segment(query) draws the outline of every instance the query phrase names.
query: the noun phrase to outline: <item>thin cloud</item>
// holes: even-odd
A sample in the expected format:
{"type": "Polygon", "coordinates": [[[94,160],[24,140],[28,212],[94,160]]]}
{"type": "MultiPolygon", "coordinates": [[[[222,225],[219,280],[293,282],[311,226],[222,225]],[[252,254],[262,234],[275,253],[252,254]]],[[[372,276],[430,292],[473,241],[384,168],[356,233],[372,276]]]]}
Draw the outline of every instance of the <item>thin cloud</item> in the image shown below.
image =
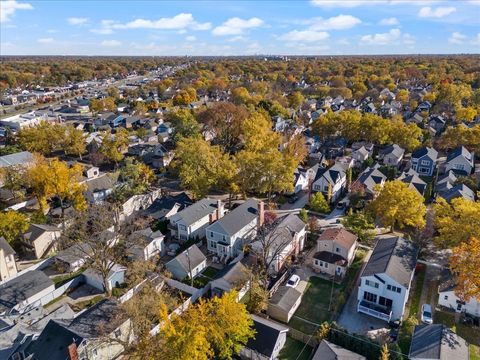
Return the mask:
{"type": "Polygon", "coordinates": [[[419,17],[428,18],[442,18],[446,16],[451,14],[456,11],[456,7],[439,7],[435,8],[427,7],[422,7],[419,11],[418,15],[419,17]]]}
{"type": "Polygon", "coordinates": [[[330,37],[327,32],[323,31],[305,30],[301,31],[297,30],[293,30],[281,36],[280,39],[289,42],[315,42],[325,40],[330,37]]]}
{"type": "Polygon", "coordinates": [[[314,18],[314,22],[310,28],[312,30],[339,30],[348,29],[353,27],[363,22],[359,18],[349,15],[341,15],[343,14],[337,16],[326,19],[318,18],[314,18]]]}
{"type": "Polygon", "coordinates": [[[71,25],[77,25],[75,26],[82,25],[83,25],[87,23],[89,19],[88,18],[78,17],[69,17],[71,18],[67,18],[67,22],[71,25]]]}
{"type": "Polygon", "coordinates": [[[463,44],[467,37],[463,34],[459,32],[453,32],[450,37],[449,36],[448,42],[452,44],[463,44]]]}
{"type": "Polygon", "coordinates": [[[400,39],[401,33],[400,29],[393,29],[386,33],[379,33],[372,35],[366,35],[361,37],[361,44],[372,45],[388,45],[400,39]]]}
{"type": "Polygon", "coordinates": [[[386,26],[392,26],[399,25],[399,21],[398,19],[394,17],[389,17],[391,18],[385,18],[381,20],[380,19],[379,25],[386,26]]]}
{"type": "Polygon", "coordinates": [[[53,43],[54,41],[54,39],[52,38],[40,38],[36,40],[38,41],[36,42],[44,44],[49,43],[53,43]]]}
{"type": "Polygon", "coordinates": [[[242,34],[245,30],[259,27],[264,24],[263,20],[255,17],[248,19],[243,19],[236,17],[229,19],[221,25],[213,29],[212,34],[216,36],[237,35],[242,34]]]}
{"type": "Polygon", "coordinates": [[[101,42],[101,45],[105,47],[116,47],[121,46],[122,43],[120,41],[116,40],[106,40],[101,42]]]}
{"type": "Polygon", "coordinates": [[[33,6],[29,3],[22,3],[18,2],[15,0],[9,0],[5,1],[0,1],[0,21],[1,23],[10,21],[12,16],[14,15],[17,10],[34,10],[33,6]]]}

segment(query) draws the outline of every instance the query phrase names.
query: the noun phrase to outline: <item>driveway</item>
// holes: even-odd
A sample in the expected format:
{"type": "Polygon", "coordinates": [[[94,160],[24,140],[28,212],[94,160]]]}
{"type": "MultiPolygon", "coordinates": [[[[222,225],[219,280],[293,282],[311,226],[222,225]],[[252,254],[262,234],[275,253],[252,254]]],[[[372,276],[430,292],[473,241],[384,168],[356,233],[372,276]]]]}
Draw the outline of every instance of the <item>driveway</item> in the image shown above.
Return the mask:
{"type": "Polygon", "coordinates": [[[318,219],[318,225],[321,227],[326,227],[334,225],[338,226],[342,226],[338,220],[342,219],[345,214],[345,209],[342,209],[334,208],[332,212],[323,219],[318,219]]]}
{"type": "Polygon", "coordinates": [[[280,207],[280,210],[299,210],[305,207],[305,206],[308,202],[308,192],[303,191],[297,194],[298,198],[295,202],[290,204],[288,202],[284,204],[280,207]]]}

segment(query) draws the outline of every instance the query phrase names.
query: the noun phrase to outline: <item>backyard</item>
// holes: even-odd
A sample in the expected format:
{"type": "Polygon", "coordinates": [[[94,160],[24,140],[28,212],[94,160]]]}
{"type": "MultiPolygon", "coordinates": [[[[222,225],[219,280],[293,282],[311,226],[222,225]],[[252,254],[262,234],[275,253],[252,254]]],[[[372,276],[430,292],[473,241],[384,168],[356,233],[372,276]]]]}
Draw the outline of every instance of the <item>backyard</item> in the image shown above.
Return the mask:
{"type": "Polygon", "coordinates": [[[305,346],[304,342],[287,337],[285,345],[280,353],[279,358],[283,360],[310,360],[312,356],[312,351],[313,349],[309,346],[305,346]]]}
{"type": "Polygon", "coordinates": [[[359,250],[342,283],[338,284],[322,278],[314,276],[310,277],[308,282],[307,289],[303,296],[301,304],[290,321],[288,325],[307,334],[313,334],[316,330],[317,326],[323,322],[335,320],[342,308],[355,281],[358,272],[361,268],[366,252],[362,250],[359,250]]]}

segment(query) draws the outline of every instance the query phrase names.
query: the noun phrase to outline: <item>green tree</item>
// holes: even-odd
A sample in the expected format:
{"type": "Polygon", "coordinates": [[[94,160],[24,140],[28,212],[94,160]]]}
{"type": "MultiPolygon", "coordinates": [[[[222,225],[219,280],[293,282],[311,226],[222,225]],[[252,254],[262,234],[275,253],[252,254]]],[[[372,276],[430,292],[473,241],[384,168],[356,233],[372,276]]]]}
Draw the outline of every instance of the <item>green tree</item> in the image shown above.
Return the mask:
{"type": "Polygon", "coordinates": [[[345,217],[342,221],[342,223],[346,229],[352,232],[358,236],[359,240],[363,243],[368,244],[372,242],[375,236],[375,225],[372,218],[367,214],[363,211],[358,211],[345,217]]]}
{"type": "Polygon", "coordinates": [[[128,138],[129,134],[127,130],[123,128],[119,128],[115,134],[105,133],[102,138],[102,142],[99,151],[108,161],[114,162],[116,166],[124,157],[124,152],[128,149],[129,140],[128,138]]]}
{"type": "Polygon", "coordinates": [[[45,121],[41,121],[38,126],[32,127],[25,127],[18,132],[18,141],[21,147],[25,150],[38,153],[45,155],[49,154],[60,148],[65,135],[65,130],[64,126],[58,124],[54,124],[45,121]]]}
{"type": "Polygon", "coordinates": [[[316,212],[327,213],[331,210],[330,209],[329,205],[324,196],[321,192],[316,192],[311,198],[309,203],[312,210],[316,212]]]}
{"type": "Polygon", "coordinates": [[[133,194],[141,194],[145,192],[149,186],[153,183],[155,179],[155,175],[152,169],[143,163],[137,163],[131,158],[127,158],[124,163],[120,170],[120,174],[121,180],[125,182],[129,190],[133,194]]]}
{"type": "Polygon", "coordinates": [[[199,124],[195,118],[190,110],[186,109],[180,109],[176,111],[170,112],[167,116],[167,121],[171,122],[174,128],[174,136],[177,141],[182,137],[201,137],[200,129],[201,129],[199,124]]]}
{"type": "Polygon", "coordinates": [[[305,101],[304,97],[303,96],[300,91],[295,91],[288,96],[289,106],[294,109],[297,109],[301,107],[305,101]]]}

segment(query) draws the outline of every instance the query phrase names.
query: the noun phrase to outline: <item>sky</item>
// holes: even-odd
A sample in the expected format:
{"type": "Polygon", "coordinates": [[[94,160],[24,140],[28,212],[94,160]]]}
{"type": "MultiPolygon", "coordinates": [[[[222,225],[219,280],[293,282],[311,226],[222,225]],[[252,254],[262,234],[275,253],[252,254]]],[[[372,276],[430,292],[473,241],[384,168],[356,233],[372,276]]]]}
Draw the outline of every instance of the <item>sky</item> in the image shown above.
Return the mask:
{"type": "Polygon", "coordinates": [[[320,55],[425,54],[480,53],[480,0],[331,0],[289,1],[285,0],[267,1],[258,0],[228,1],[144,1],[110,0],[106,1],[88,0],[0,0],[0,55],[153,55],[157,56],[176,55],[320,55]]]}

